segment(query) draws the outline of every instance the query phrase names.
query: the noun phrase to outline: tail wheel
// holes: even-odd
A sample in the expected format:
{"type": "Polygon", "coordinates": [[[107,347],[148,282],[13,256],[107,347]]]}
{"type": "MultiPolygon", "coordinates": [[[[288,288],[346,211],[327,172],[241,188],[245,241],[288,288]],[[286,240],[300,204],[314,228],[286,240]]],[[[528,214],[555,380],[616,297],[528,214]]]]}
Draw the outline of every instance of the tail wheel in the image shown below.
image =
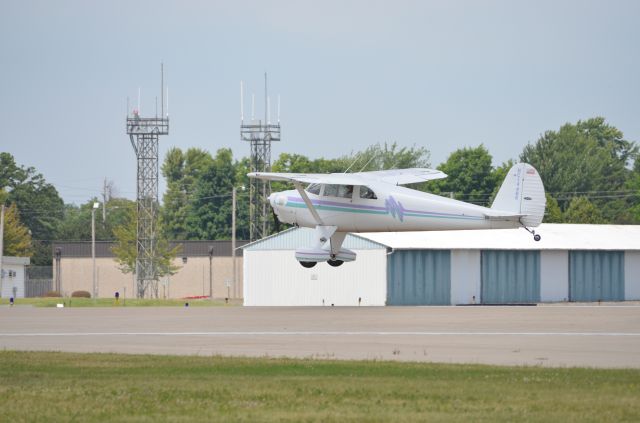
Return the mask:
{"type": "Polygon", "coordinates": [[[535,234],[534,236],[534,240],[536,241],[540,241],[541,240],[541,236],[539,234],[535,234]]]}
{"type": "Polygon", "coordinates": [[[311,262],[302,261],[298,262],[304,267],[306,268],[310,268],[314,267],[317,263],[315,262],[311,262]]]}
{"type": "Polygon", "coordinates": [[[327,262],[330,266],[334,267],[338,267],[342,265],[345,262],[341,260],[328,260],[327,262]]]}

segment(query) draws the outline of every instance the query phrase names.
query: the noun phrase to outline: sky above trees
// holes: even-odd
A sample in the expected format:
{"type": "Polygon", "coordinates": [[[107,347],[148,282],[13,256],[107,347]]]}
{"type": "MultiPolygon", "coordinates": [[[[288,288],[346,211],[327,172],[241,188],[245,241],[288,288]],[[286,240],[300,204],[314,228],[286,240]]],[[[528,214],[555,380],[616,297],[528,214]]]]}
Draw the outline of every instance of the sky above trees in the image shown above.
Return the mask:
{"type": "MultiPolygon", "coordinates": [[[[624,131],[627,140],[640,140],[638,112],[640,52],[640,2],[630,0],[602,1],[577,0],[525,2],[501,1],[237,1],[162,1],[4,0],[0,17],[0,150],[11,152],[19,163],[35,167],[57,188],[66,203],[83,203],[87,197],[100,195],[103,177],[113,180],[120,196],[135,198],[135,158],[124,129],[127,95],[135,105],[138,87],[142,90],[142,113],[153,115],[159,88],[159,62],[165,62],[165,80],[170,90],[171,135],[161,139],[161,159],[171,147],[203,149],[210,152],[229,147],[236,160],[248,154],[249,146],[239,140],[239,81],[245,81],[245,116],[249,115],[250,92],[256,92],[256,115],[263,116],[262,73],[268,71],[273,104],[278,93],[282,99],[282,141],[274,145],[273,160],[282,152],[315,158],[336,158],[383,142],[427,148],[433,165],[444,162],[452,151],[482,144],[491,152],[494,166],[518,157],[526,143],[535,141],[546,130],[595,116],[606,116],[609,123],[624,131]]],[[[163,179],[160,192],[167,188],[163,179]]]]}

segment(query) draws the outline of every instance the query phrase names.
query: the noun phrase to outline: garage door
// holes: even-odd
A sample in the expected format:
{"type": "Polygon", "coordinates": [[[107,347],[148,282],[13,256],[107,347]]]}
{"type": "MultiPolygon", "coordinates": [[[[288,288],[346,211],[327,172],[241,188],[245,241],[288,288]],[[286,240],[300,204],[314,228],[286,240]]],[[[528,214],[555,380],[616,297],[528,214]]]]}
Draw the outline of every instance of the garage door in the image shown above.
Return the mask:
{"type": "Polygon", "coordinates": [[[489,250],[482,251],[481,302],[485,304],[532,303],[540,302],[540,258],[539,251],[514,251],[489,250]]]}
{"type": "Polygon", "coordinates": [[[569,293],[570,301],[624,301],[624,252],[620,251],[569,251],[569,275],[570,285],[569,293]]]}
{"type": "Polygon", "coordinates": [[[450,250],[397,250],[388,256],[387,299],[387,305],[450,305],[450,261],[450,250]]]}

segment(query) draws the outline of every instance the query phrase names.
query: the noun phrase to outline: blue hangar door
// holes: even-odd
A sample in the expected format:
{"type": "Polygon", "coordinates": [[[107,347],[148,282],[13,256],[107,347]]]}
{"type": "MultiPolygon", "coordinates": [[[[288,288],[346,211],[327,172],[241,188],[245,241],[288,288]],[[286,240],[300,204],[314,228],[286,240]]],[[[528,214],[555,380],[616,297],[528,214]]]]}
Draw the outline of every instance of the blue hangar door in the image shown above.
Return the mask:
{"type": "Polygon", "coordinates": [[[624,301],[624,251],[569,251],[569,295],[570,301],[624,301]]]}
{"type": "Polygon", "coordinates": [[[447,305],[451,304],[450,297],[451,284],[450,275],[450,250],[396,250],[388,257],[387,274],[387,305],[447,305]]]}
{"type": "Polygon", "coordinates": [[[486,304],[532,303],[540,302],[540,256],[539,251],[527,251],[517,250],[513,251],[499,250],[487,250],[481,252],[481,303],[486,304]]]}

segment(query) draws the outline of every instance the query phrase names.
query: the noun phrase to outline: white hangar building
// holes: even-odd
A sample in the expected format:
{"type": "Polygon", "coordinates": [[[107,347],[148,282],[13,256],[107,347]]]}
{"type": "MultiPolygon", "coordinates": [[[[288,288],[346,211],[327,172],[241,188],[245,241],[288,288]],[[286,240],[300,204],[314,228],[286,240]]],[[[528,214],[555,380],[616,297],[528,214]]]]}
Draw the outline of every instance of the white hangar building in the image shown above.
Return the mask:
{"type": "Polygon", "coordinates": [[[296,248],[312,245],[313,229],[293,228],[244,246],[244,306],[359,305],[419,305],[500,304],[575,301],[611,301],[640,300],[640,226],[610,225],[543,224],[535,231],[543,236],[538,243],[523,229],[349,234],[343,245],[357,253],[357,261],[334,268],[322,262],[310,269],[303,268],[293,257],[296,248]]]}

